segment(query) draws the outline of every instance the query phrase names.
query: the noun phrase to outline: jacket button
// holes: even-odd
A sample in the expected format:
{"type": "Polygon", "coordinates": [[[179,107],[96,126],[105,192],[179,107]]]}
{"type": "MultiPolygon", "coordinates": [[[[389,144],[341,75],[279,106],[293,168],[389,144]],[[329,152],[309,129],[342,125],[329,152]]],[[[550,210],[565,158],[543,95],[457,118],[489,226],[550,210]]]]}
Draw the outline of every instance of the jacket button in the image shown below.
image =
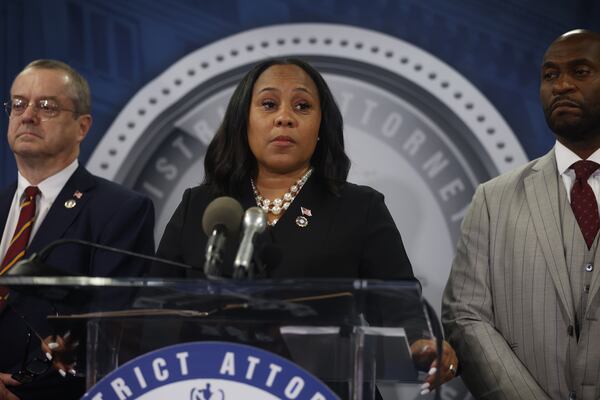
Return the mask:
{"type": "Polygon", "coordinates": [[[593,270],[593,264],[589,263],[585,265],[585,270],[588,272],[592,272],[593,270]]]}
{"type": "Polygon", "coordinates": [[[574,329],[573,325],[569,325],[567,329],[567,331],[568,335],[572,337],[574,333],[574,329]]]}
{"type": "Polygon", "coordinates": [[[569,400],[576,400],[576,392],[574,391],[570,391],[569,394],[569,400]]]}

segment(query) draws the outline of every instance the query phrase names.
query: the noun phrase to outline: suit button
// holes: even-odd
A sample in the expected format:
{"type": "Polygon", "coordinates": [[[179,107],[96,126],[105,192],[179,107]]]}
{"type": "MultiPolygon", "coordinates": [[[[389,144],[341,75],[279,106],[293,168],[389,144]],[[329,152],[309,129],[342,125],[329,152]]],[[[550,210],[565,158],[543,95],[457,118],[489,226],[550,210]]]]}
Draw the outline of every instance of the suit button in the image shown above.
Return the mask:
{"type": "Polygon", "coordinates": [[[588,272],[592,272],[593,270],[593,264],[589,263],[585,265],[585,270],[588,272]]]}
{"type": "Polygon", "coordinates": [[[576,400],[576,392],[574,391],[570,391],[569,394],[569,400],[576,400]]]}
{"type": "Polygon", "coordinates": [[[567,331],[568,335],[572,337],[574,333],[574,329],[573,325],[569,325],[567,329],[567,331]]]}

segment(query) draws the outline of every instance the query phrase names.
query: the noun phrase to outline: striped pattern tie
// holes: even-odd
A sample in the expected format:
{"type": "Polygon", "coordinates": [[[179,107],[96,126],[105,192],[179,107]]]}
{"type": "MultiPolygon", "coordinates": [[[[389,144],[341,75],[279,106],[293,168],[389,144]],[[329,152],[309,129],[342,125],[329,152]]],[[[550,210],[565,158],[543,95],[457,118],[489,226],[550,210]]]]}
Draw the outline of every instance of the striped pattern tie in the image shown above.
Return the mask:
{"type": "MultiPolygon", "coordinates": [[[[35,218],[36,210],[36,196],[41,193],[38,188],[34,186],[30,186],[25,189],[25,197],[23,202],[20,207],[20,212],[15,232],[9,245],[5,256],[0,267],[0,275],[4,274],[20,260],[25,256],[35,218]]],[[[4,308],[9,295],[9,291],[7,287],[0,286],[0,313],[4,308]]]]}

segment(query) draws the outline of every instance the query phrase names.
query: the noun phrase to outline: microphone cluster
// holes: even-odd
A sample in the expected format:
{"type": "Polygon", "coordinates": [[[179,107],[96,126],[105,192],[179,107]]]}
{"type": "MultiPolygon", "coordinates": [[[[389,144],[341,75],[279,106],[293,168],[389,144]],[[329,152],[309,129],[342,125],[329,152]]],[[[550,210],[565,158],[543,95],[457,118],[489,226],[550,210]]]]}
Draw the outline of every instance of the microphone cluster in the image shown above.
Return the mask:
{"type": "MultiPolygon", "coordinates": [[[[251,207],[244,212],[240,202],[230,197],[219,197],[211,202],[205,210],[202,220],[202,228],[208,239],[205,252],[205,259],[203,269],[205,276],[209,278],[215,278],[224,276],[223,270],[224,254],[227,242],[241,237],[233,265],[233,277],[237,279],[251,279],[255,277],[258,268],[256,260],[264,270],[264,266],[274,267],[278,265],[282,257],[281,251],[276,245],[268,244],[261,247],[258,256],[255,251],[256,236],[265,231],[267,224],[267,218],[265,212],[258,207],[251,207]]],[[[180,268],[193,268],[188,265],[78,239],[60,239],[51,243],[36,254],[32,254],[29,258],[22,260],[10,270],[8,275],[45,275],[62,276],[66,273],[44,264],[44,260],[57,247],[68,244],[74,244],[141,259],[157,263],[170,265],[180,268]]]]}
{"type": "MultiPolygon", "coordinates": [[[[255,274],[255,266],[253,262],[255,253],[255,243],[257,235],[265,231],[267,224],[267,218],[265,212],[260,207],[251,207],[244,212],[239,202],[233,198],[224,196],[213,200],[207,207],[204,213],[202,223],[204,232],[208,238],[205,255],[204,272],[208,278],[222,276],[223,256],[228,240],[235,239],[241,234],[241,238],[234,262],[233,277],[237,279],[253,278],[255,274]]],[[[277,264],[281,257],[274,246],[265,246],[261,254],[263,261],[267,258],[270,264],[277,264]]]]}

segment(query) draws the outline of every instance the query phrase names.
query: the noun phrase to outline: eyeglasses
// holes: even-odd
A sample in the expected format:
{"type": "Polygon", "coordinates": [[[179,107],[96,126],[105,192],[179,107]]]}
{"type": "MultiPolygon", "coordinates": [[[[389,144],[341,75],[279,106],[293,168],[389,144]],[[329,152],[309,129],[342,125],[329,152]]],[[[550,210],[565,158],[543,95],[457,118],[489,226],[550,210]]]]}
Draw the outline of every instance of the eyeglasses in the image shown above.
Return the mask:
{"type": "Polygon", "coordinates": [[[48,359],[44,357],[35,357],[30,359],[31,344],[33,335],[39,339],[41,344],[43,340],[36,330],[30,325],[23,315],[18,312],[12,307],[9,306],[11,311],[18,315],[27,327],[27,341],[25,349],[25,353],[22,360],[21,366],[18,372],[12,374],[12,378],[21,383],[29,383],[36,379],[37,377],[46,373],[52,365],[52,362],[48,359]]]}
{"type": "Polygon", "coordinates": [[[12,374],[12,378],[21,383],[29,383],[36,379],[37,377],[46,373],[52,365],[52,363],[49,359],[41,357],[34,357],[33,359],[29,359],[32,331],[28,328],[26,351],[20,368],[18,372],[12,374]]]}
{"type": "Polygon", "coordinates": [[[39,117],[42,122],[53,118],[59,115],[63,111],[77,113],[77,111],[61,107],[59,103],[52,99],[41,99],[35,102],[20,98],[16,98],[6,102],[4,104],[5,111],[9,118],[22,115],[27,109],[32,104],[34,111],[39,117]]]}

